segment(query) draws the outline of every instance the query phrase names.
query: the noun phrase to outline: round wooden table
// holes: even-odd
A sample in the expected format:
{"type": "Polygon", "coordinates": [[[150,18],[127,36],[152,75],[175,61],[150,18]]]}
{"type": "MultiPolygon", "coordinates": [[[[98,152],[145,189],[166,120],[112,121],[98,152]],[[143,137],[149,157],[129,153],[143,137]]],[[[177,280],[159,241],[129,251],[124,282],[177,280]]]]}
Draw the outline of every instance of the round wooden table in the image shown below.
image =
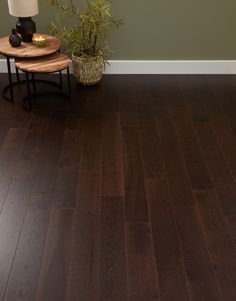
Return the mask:
{"type": "MultiPolygon", "coordinates": [[[[23,99],[25,100],[23,104],[24,108],[31,111],[32,109],[32,102],[31,100],[32,96],[40,95],[44,95],[46,93],[37,93],[36,91],[35,78],[35,74],[47,74],[59,72],[60,76],[60,86],[59,84],[60,91],[56,91],[66,97],[70,99],[71,94],[70,91],[70,83],[69,64],[71,63],[71,59],[67,56],[61,53],[58,52],[44,56],[29,58],[15,58],[15,62],[16,70],[20,70],[25,73],[26,78],[27,90],[27,96],[23,99]],[[67,78],[68,92],[66,95],[63,91],[62,76],[61,71],[67,69],[67,78]],[[30,73],[32,77],[33,90],[33,94],[31,93],[29,77],[30,73]]],[[[51,92],[56,93],[55,90],[51,92]]]]}
{"type": "MultiPolygon", "coordinates": [[[[18,69],[16,69],[17,82],[13,82],[12,79],[11,67],[10,62],[10,58],[33,58],[45,56],[52,54],[59,51],[61,46],[61,41],[53,36],[42,34],[47,39],[46,44],[42,47],[37,47],[32,43],[22,43],[20,47],[12,47],[9,43],[9,36],[0,38],[0,54],[6,57],[8,74],[8,78],[9,84],[4,88],[3,93],[4,98],[13,102],[14,100],[13,90],[13,86],[20,83],[18,69]],[[6,91],[10,88],[10,98],[6,96],[6,91]]],[[[41,34],[36,34],[39,35],[41,34]]]]}
{"type": "MultiPolygon", "coordinates": [[[[4,55],[4,56],[16,58],[17,57],[22,57],[26,58],[26,57],[30,58],[48,55],[58,51],[60,49],[61,45],[61,41],[58,39],[52,36],[46,35],[42,35],[47,39],[46,44],[42,47],[37,47],[32,43],[22,43],[20,47],[12,47],[9,43],[9,36],[0,38],[0,54],[4,55]]],[[[39,35],[41,34],[36,34],[39,35]]]]}

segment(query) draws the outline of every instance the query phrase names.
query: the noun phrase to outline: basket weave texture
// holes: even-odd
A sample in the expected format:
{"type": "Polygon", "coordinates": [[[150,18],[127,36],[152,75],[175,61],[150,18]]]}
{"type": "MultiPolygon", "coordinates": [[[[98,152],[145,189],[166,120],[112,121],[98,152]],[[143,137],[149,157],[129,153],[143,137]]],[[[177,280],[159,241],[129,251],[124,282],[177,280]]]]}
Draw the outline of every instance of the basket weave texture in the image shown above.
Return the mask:
{"type": "Polygon", "coordinates": [[[100,56],[93,57],[89,58],[78,57],[72,54],[73,69],[73,73],[80,83],[84,85],[93,85],[99,82],[102,76],[104,67],[103,58],[100,56]]]}

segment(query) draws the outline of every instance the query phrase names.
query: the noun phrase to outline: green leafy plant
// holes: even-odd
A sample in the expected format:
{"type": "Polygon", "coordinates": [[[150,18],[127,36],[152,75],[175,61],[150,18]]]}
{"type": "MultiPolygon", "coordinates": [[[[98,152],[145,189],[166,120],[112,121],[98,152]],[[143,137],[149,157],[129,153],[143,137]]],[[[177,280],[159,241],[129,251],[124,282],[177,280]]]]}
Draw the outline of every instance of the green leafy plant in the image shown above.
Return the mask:
{"type": "Polygon", "coordinates": [[[110,26],[119,27],[123,21],[112,18],[110,10],[111,6],[111,0],[87,0],[87,10],[84,11],[80,11],[79,7],[75,6],[72,0],[64,1],[52,0],[48,0],[49,4],[58,10],[58,14],[54,22],[51,23],[50,29],[51,33],[58,37],[62,42],[65,52],[78,56],[87,57],[87,58],[101,55],[105,63],[110,52],[107,41],[110,26]],[[72,25],[63,25],[63,14],[67,14],[76,19],[76,23],[73,19],[72,25]]]}

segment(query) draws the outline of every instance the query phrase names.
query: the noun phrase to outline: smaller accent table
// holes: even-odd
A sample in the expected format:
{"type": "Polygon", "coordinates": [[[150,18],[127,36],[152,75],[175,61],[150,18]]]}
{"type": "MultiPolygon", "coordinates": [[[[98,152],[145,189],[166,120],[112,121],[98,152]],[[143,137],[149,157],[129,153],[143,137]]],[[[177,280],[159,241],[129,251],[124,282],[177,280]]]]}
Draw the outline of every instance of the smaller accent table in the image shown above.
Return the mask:
{"type": "Polygon", "coordinates": [[[22,83],[25,83],[25,81],[20,81],[19,76],[18,69],[16,69],[17,81],[13,83],[10,62],[10,58],[33,58],[45,56],[55,53],[59,51],[61,46],[61,41],[53,36],[44,35],[47,40],[45,46],[41,47],[37,47],[32,43],[22,43],[20,47],[15,47],[17,48],[12,47],[9,43],[9,36],[0,38],[0,54],[6,57],[8,74],[8,78],[9,84],[4,88],[3,93],[3,97],[8,100],[14,102],[14,98],[13,89],[14,85],[22,83]],[[10,97],[7,97],[6,94],[7,90],[10,90],[10,97]]]}
{"type": "Polygon", "coordinates": [[[63,87],[61,77],[60,78],[60,94],[62,94],[70,99],[70,85],[69,64],[71,63],[71,59],[65,55],[61,53],[57,52],[46,56],[35,58],[26,58],[24,59],[20,58],[16,59],[15,67],[25,73],[26,77],[27,91],[28,96],[24,99],[28,101],[23,103],[26,110],[32,110],[32,104],[31,97],[45,93],[37,93],[36,91],[35,78],[35,74],[47,74],[59,72],[61,76],[61,70],[67,69],[67,74],[68,94],[63,93],[63,87]],[[33,75],[32,76],[33,88],[33,94],[31,93],[30,88],[29,74],[33,75]]]}

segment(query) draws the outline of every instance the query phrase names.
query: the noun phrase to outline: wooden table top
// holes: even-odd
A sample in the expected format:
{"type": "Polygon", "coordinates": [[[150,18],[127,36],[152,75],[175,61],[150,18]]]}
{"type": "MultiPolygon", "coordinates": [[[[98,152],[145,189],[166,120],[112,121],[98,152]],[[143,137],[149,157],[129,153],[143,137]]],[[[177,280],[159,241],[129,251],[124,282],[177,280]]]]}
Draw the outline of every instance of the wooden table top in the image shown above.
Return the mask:
{"type": "Polygon", "coordinates": [[[16,62],[15,63],[17,68],[25,72],[36,73],[51,73],[63,70],[67,67],[71,61],[71,59],[67,56],[61,53],[57,52],[47,56],[45,56],[38,58],[26,59],[28,58],[22,59],[24,58],[16,58],[16,62]]]}
{"type": "MultiPolygon", "coordinates": [[[[41,47],[37,47],[32,43],[22,43],[20,47],[12,47],[9,43],[9,38],[8,36],[0,38],[0,54],[5,55],[3,56],[13,57],[15,58],[20,57],[24,58],[28,57],[33,58],[31,57],[36,57],[48,55],[54,53],[59,50],[61,45],[61,41],[58,39],[52,36],[46,35],[42,34],[47,40],[45,46],[41,47]]],[[[39,35],[41,34],[36,34],[39,35]]]]}

